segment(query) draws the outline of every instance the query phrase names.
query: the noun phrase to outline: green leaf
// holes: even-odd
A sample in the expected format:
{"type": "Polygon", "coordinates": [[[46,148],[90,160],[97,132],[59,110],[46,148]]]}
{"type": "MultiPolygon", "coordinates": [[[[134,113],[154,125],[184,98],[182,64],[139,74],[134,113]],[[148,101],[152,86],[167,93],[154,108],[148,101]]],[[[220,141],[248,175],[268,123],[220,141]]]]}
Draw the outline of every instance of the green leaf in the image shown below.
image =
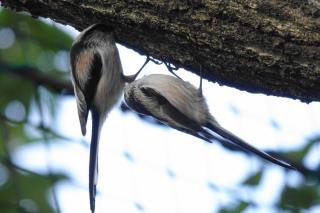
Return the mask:
{"type": "Polygon", "coordinates": [[[220,209],[219,212],[220,213],[240,213],[244,211],[249,205],[249,203],[244,201],[239,202],[237,205],[236,205],[232,207],[224,208],[220,209]]]}
{"type": "MultiPolygon", "coordinates": [[[[13,45],[4,50],[0,48],[0,62],[8,64],[25,65],[35,67],[44,72],[50,72],[57,75],[55,76],[69,75],[66,70],[60,70],[55,64],[55,56],[63,51],[68,52],[72,43],[72,37],[65,32],[54,25],[49,24],[39,20],[40,19],[35,19],[28,15],[20,13],[15,13],[7,9],[2,9],[0,12],[0,29],[7,28],[13,31],[15,39],[13,45]]],[[[69,54],[64,54],[67,58],[69,54]]]]}
{"type": "Polygon", "coordinates": [[[28,173],[18,172],[12,168],[7,171],[11,171],[10,176],[6,183],[0,187],[0,198],[1,212],[25,212],[28,210],[26,206],[22,205],[24,201],[28,201],[34,204],[37,212],[44,212],[48,213],[55,211],[49,203],[48,196],[49,191],[52,186],[59,181],[66,179],[65,175],[59,174],[55,174],[51,177],[47,175],[37,175],[28,173]]]}
{"type": "Polygon", "coordinates": [[[299,187],[294,187],[286,186],[282,192],[281,198],[279,202],[279,207],[283,209],[292,210],[297,210],[308,209],[313,206],[320,203],[320,186],[315,184],[313,185],[302,185],[299,187]]]}
{"type": "Polygon", "coordinates": [[[58,28],[54,25],[50,25],[23,13],[15,13],[8,9],[2,9],[0,13],[0,27],[9,27],[15,30],[17,38],[23,41],[28,40],[26,41],[39,44],[41,47],[55,51],[63,49],[68,50],[72,42],[72,38],[67,34],[63,31],[58,28]]]}
{"type": "Polygon", "coordinates": [[[18,101],[22,103],[26,110],[26,113],[28,113],[30,105],[35,89],[32,83],[23,79],[20,79],[16,77],[11,75],[7,75],[3,73],[0,73],[0,82],[1,82],[0,86],[1,94],[2,94],[0,100],[0,112],[3,113],[8,103],[9,104],[12,100],[18,101]]]}
{"type": "Polygon", "coordinates": [[[262,172],[260,171],[248,177],[243,183],[245,185],[255,186],[259,184],[261,180],[262,176],[262,172]]]}
{"type": "Polygon", "coordinates": [[[316,137],[310,138],[304,147],[298,150],[289,152],[286,152],[285,155],[286,156],[292,159],[295,159],[301,161],[305,157],[315,144],[319,143],[320,141],[320,136],[317,135],[316,137]]]}

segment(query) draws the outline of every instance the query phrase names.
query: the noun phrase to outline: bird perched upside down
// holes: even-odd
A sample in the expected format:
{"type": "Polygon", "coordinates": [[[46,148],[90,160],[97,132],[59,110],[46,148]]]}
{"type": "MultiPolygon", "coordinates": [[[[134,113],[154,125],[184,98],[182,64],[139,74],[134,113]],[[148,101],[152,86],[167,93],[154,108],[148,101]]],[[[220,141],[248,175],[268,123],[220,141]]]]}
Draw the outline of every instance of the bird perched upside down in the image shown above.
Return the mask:
{"type": "Polygon", "coordinates": [[[148,58],[136,74],[128,76],[124,76],[120,58],[113,33],[111,28],[103,24],[94,24],[82,31],[77,37],[73,43],[70,51],[70,55],[72,80],[77,103],[78,112],[82,134],[86,135],[86,125],[89,111],[91,112],[92,122],[91,142],[90,146],[89,169],[89,194],[91,211],[94,212],[95,208],[95,199],[98,174],[98,147],[100,132],[102,126],[108,113],[118,101],[121,96],[125,82],[133,82],[150,59],[148,58]]]}
{"type": "Polygon", "coordinates": [[[92,127],[89,164],[89,185],[90,207],[92,212],[94,212],[95,206],[95,199],[98,171],[98,146],[100,131],[103,124],[108,113],[117,102],[121,96],[123,90],[124,84],[122,67],[117,47],[116,46],[114,37],[110,28],[102,24],[96,24],[87,28],[80,33],[72,45],[70,53],[72,74],[72,80],[77,103],[78,112],[82,134],[86,135],[86,125],[89,111],[91,112],[92,120],[92,127]]]}
{"type": "Polygon", "coordinates": [[[286,168],[294,169],[294,167],[285,162],[275,158],[268,154],[252,146],[241,139],[221,126],[210,113],[204,97],[202,95],[202,91],[197,89],[189,83],[169,75],[156,74],[152,74],[135,81],[125,86],[124,93],[125,102],[130,108],[139,113],[146,115],[153,116],[161,122],[173,128],[197,137],[211,143],[213,140],[217,140],[224,145],[237,147],[247,152],[251,152],[271,162],[286,168]],[[213,133],[217,134],[221,137],[216,137],[213,133]]]}

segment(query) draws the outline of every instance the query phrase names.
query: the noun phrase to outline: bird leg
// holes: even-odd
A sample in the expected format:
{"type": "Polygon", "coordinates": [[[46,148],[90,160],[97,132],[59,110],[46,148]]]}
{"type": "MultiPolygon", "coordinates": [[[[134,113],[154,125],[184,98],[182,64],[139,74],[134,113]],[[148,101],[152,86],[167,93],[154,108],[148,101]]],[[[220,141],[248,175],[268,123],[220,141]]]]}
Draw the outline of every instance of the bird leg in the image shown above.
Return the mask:
{"type": "Polygon", "coordinates": [[[174,71],[178,70],[178,68],[177,67],[173,67],[170,63],[165,62],[161,62],[156,60],[149,56],[148,55],[145,62],[142,66],[135,74],[127,76],[123,74],[122,73],[122,78],[125,82],[130,83],[134,81],[137,77],[139,74],[147,64],[150,60],[151,61],[156,64],[159,65],[163,63],[164,63],[170,73],[174,75],[176,77],[182,80],[174,71]]]}
{"type": "Polygon", "coordinates": [[[199,91],[199,95],[202,96],[203,95],[202,90],[202,67],[200,64],[200,71],[199,72],[200,78],[199,91]]]}
{"type": "Polygon", "coordinates": [[[173,67],[170,63],[159,61],[155,59],[150,56],[147,56],[147,60],[148,59],[157,65],[160,65],[164,63],[170,73],[174,75],[176,77],[180,79],[181,79],[174,71],[178,70],[178,68],[177,67],[173,67]]]}
{"type": "Polygon", "coordinates": [[[173,67],[170,63],[164,62],[164,63],[167,68],[169,72],[179,79],[182,80],[177,74],[176,75],[174,71],[178,70],[178,68],[177,67],[173,67]]]}
{"type": "Polygon", "coordinates": [[[149,59],[151,61],[157,65],[161,65],[163,62],[155,59],[150,56],[147,56],[149,59]]]}
{"type": "MultiPolygon", "coordinates": [[[[137,77],[139,74],[151,59],[149,58],[151,57],[147,56],[146,60],[142,66],[136,73],[132,75],[126,76],[123,74],[122,75],[123,80],[128,83],[130,83],[134,81],[137,77]]],[[[153,59],[152,60],[154,63],[153,59]]]]}

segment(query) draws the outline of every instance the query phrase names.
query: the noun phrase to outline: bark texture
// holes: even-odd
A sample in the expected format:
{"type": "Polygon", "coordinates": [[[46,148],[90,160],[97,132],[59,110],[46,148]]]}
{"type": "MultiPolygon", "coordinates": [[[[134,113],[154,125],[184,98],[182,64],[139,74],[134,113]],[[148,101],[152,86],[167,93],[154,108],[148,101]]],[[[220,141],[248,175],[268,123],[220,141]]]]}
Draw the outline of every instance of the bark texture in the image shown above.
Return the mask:
{"type": "Polygon", "coordinates": [[[138,52],[170,63],[198,74],[201,68],[203,76],[211,81],[256,93],[288,97],[307,102],[320,100],[320,0],[218,0],[177,0],[173,1],[165,0],[139,0],[135,1],[107,0],[41,0],[1,0],[3,5],[18,10],[28,11],[34,16],[48,17],[62,23],[71,25],[80,30],[96,22],[101,22],[114,27],[117,42],[133,49],[138,52]]]}

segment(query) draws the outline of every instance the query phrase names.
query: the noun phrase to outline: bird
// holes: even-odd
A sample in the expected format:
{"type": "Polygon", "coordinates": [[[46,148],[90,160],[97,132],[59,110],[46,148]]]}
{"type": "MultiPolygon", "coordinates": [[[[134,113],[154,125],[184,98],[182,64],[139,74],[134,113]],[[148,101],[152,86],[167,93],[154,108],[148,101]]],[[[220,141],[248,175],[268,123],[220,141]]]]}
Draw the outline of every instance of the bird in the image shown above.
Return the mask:
{"type": "Polygon", "coordinates": [[[169,75],[159,74],[151,74],[134,81],[126,85],[124,89],[124,99],[127,106],[138,113],[153,117],[168,126],[172,128],[197,137],[207,142],[211,143],[216,140],[226,146],[231,147],[234,149],[240,149],[246,152],[253,153],[268,161],[288,169],[296,169],[288,163],[274,157],[256,148],[221,126],[211,114],[205,99],[202,93],[202,77],[200,80],[200,88],[198,89],[190,83],[178,78],[169,75]]]}
{"type": "Polygon", "coordinates": [[[91,112],[92,122],[92,126],[89,163],[89,195],[91,212],[95,212],[95,200],[98,175],[98,155],[100,131],[108,113],[114,107],[121,97],[125,83],[134,81],[143,68],[149,62],[149,57],[136,74],[128,76],[124,75],[118,50],[116,44],[112,27],[99,23],[90,26],[83,30],[75,39],[71,47],[70,52],[71,75],[77,106],[78,114],[82,135],[86,135],[86,127],[89,111],[91,112]]]}

